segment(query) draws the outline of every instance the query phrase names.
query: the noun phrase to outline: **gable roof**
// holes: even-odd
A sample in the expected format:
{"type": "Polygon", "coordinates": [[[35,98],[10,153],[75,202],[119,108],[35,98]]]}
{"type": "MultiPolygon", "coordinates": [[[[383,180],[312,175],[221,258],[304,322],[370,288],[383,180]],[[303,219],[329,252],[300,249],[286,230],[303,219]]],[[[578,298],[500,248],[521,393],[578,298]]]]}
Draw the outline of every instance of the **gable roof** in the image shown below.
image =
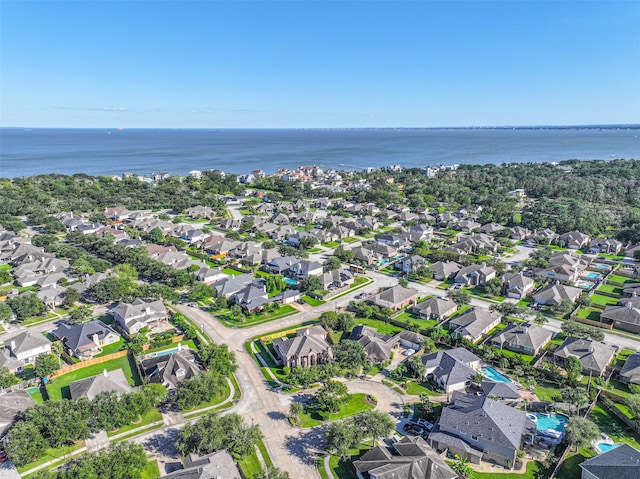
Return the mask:
{"type": "Polygon", "coordinates": [[[457,309],[457,305],[452,301],[447,299],[442,299],[437,297],[433,297],[417,304],[412,309],[423,314],[429,315],[433,314],[441,316],[452,311],[457,309]]]}
{"type": "Polygon", "coordinates": [[[418,291],[412,288],[405,288],[400,285],[397,285],[393,287],[383,291],[375,296],[374,302],[380,301],[396,305],[405,301],[418,295],[418,291]]]}
{"type": "Polygon", "coordinates": [[[316,326],[309,328],[298,330],[294,338],[279,338],[273,341],[274,348],[278,348],[285,357],[303,357],[313,353],[322,353],[330,349],[330,345],[326,340],[326,331],[320,326],[316,326]]]}
{"type": "Polygon", "coordinates": [[[601,314],[601,318],[633,325],[640,325],[640,304],[636,305],[631,300],[623,306],[607,306],[601,314]]]}
{"type": "Polygon", "coordinates": [[[568,337],[555,352],[554,355],[561,358],[566,358],[571,355],[577,357],[580,361],[585,369],[603,372],[613,357],[617,349],[613,346],[590,340],[568,337]]]}
{"type": "Polygon", "coordinates": [[[596,456],[581,463],[580,467],[599,479],[638,479],[640,476],[640,452],[627,444],[622,444],[617,447],[605,453],[596,456]]]}
{"type": "Polygon", "coordinates": [[[455,329],[463,328],[474,338],[482,334],[485,329],[495,322],[500,320],[500,314],[494,311],[490,311],[482,309],[475,308],[451,319],[449,323],[457,328],[455,329]]]}
{"type": "Polygon", "coordinates": [[[60,324],[60,326],[52,331],[52,335],[61,340],[65,340],[66,345],[69,349],[74,350],[97,347],[100,344],[95,343],[92,336],[97,334],[98,340],[102,340],[110,334],[118,334],[101,321],[95,319],[83,324],[69,325],[65,323],[60,324]]]}
{"type": "Polygon", "coordinates": [[[636,353],[629,356],[628,357],[619,374],[624,377],[629,379],[629,381],[636,384],[640,384],[640,352],[636,352],[636,353]]]}
{"type": "Polygon", "coordinates": [[[557,304],[559,304],[564,300],[573,302],[578,295],[583,291],[579,288],[558,284],[552,284],[541,290],[532,297],[536,300],[542,300],[546,302],[552,301],[557,304]]]}
{"type": "Polygon", "coordinates": [[[132,390],[121,368],[107,372],[106,370],[101,374],[87,378],[71,382],[69,385],[70,394],[72,399],[77,399],[85,397],[91,400],[101,393],[114,391],[120,394],[129,394],[132,390]]]}
{"type": "Polygon", "coordinates": [[[454,479],[459,477],[440,456],[419,436],[413,437],[405,436],[391,447],[395,450],[395,454],[388,447],[378,446],[371,449],[354,462],[354,466],[361,476],[368,479],[373,475],[378,479],[454,479]]]}
{"type": "Polygon", "coordinates": [[[50,344],[50,341],[46,337],[41,334],[36,334],[29,331],[25,331],[11,338],[6,344],[15,344],[11,349],[12,354],[16,355],[20,353],[32,350],[50,344]]]}
{"type": "Polygon", "coordinates": [[[462,436],[476,436],[490,443],[503,447],[516,450],[520,449],[523,435],[529,430],[535,431],[535,424],[526,417],[526,413],[501,403],[490,398],[477,396],[454,391],[450,404],[443,410],[438,424],[440,428],[451,433],[455,431],[462,436]]]}
{"type": "Polygon", "coordinates": [[[431,374],[438,378],[446,386],[458,384],[472,380],[477,372],[468,365],[480,360],[476,355],[463,348],[455,348],[455,349],[427,354],[422,356],[421,360],[427,371],[432,370],[431,374]]]}
{"type": "Polygon", "coordinates": [[[145,375],[151,382],[165,385],[170,389],[175,388],[185,380],[193,377],[199,373],[202,369],[195,361],[195,356],[191,349],[182,349],[169,355],[153,357],[142,361],[141,366],[145,375]]]}
{"type": "Polygon", "coordinates": [[[505,344],[527,348],[532,350],[536,350],[541,347],[549,341],[553,335],[552,332],[544,328],[528,323],[519,324],[511,323],[500,333],[492,338],[492,341],[496,341],[505,344]]]}
{"type": "Polygon", "coordinates": [[[520,394],[516,385],[511,382],[496,382],[488,380],[482,380],[481,387],[485,396],[489,397],[494,396],[500,399],[520,399],[520,394]]]}

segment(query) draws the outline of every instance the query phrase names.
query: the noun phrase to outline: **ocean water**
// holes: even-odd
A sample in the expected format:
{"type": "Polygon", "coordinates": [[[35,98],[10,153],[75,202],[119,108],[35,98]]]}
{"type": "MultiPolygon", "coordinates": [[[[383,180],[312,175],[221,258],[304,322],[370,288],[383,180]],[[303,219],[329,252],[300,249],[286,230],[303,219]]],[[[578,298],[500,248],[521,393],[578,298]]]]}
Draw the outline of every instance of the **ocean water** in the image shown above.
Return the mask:
{"type": "Polygon", "coordinates": [[[640,159],[640,125],[631,127],[609,128],[485,129],[343,129],[286,130],[104,129],[34,129],[0,128],[0,177],[19,177],[50,173],[72,174],[109,175],[131,172],[142,174],[160,171],[184,175],[191,170],[219,169],[227,172],[246,173],[259,168],[271,174],[278,169],[314,164],[329,168],[343,169],[386,166],[396,163],[406,167],[420,167],[436,165],[558,161],[573,159],[640,159]]]}

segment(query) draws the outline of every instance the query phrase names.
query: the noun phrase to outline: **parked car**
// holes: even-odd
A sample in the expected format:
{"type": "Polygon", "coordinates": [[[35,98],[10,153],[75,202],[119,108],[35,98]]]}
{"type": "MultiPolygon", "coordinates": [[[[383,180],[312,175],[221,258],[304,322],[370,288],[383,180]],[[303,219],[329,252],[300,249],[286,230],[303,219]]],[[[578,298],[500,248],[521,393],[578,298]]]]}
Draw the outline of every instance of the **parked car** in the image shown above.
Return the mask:
{"type": "Polygon", "coordinates": [[[429,431],[430,431],[433,429],[434,425],[424,419],[421,418],[417,420],[417,424],[429,431]]]}
{"type": "Polygon", "coordinates": [[[8,456],[6,452],[7,451],[1,451],[0,454],[0,463],[3,463],[7,461],[8,460],[8,456]]]}

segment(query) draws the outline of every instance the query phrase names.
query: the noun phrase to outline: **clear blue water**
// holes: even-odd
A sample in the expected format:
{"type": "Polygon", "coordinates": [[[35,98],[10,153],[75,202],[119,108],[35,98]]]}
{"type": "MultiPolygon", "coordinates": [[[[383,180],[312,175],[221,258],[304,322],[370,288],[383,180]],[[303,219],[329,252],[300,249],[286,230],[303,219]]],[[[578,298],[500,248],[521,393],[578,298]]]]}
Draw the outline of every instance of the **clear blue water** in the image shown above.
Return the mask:
{"type": "Polygon", "coordinates": [[[285,278],[284,280],[286,284],[291,285],[298,285],[298,281],[289,278],[285,278]]]}
{"type": "Polygon", "coordinates": [[[610,267],[608,265],[604,264],[598,264],[594,266],[598,269],[609,269],[610,267]]]}
{"type": "Polygon", "coordinates": [[[604,453],[616,448],[621,444],[619,444],[600,443],[596,445],[596,448],[602,453],[604,453]]]}
{"type": "Polygon", "coordinates": [[[385,259],[387,258],[380,260],[379,263],[380,265],[384,265],[388,263],[389,263],[389,259],[385,259]]]}
{"type": "Polygon", "coordinates": [[[480,368],[480,372],[486,377],[496,382],[513,382],[509,378],[503,375],[490,366],[480,368]]]}
{"type": "Polygon", "coordinates": [[[552,413],[548,415],[537,413],[530,413],[537,417],[536,425],[538,430],[545,430],[550,429],[555,430],[560,432],[564,432],[564,427],[568,420],[566,416],[560,414],[552,413]]]}
{"type": "MultiPolygon", "coordinates": [[[[178,347],[172,349],[161,351],[156,352],[150,354],[154,357],[160,357],[172,354],[178,351],[178,347]]],[[[182,349],[187,349],[188,347],[183,346],[182,349]]]]}
{"type": "Polygon", "coordinates": [[[421,167],[438,164],[497,164],[513,162],[546,162],[580,159],[640,158],[639,126],[615,128],[575,128],[381,129],[141,129],[114,130],[118,125],[111,129],[44,129],[0,128],[0,176],[9,178],[49,173],[103,175],[119,175],[126,171],[142,174],[159,171],[185,175],[191,170],[205,170],[215,168],[234,173],[247,173],[257,168],[273,174],[278,168],[296,168],[300,165],[315,164],[328,168],[377,167],[398,164],[408,167],[421,167]]]}
{"type": "Polygon", "coordinates": [[[578,286],[582,289],[586,290],[590,290],[593,286],[594,285],[585,284],[581,284],[578,286]]]}
{"type": "Polygon", "coordinates": [[[585,276],[586,278],[593,279],[598,279],[602,277],[603,276],[599,273],[595,272],[588,272],[585,276]]]}

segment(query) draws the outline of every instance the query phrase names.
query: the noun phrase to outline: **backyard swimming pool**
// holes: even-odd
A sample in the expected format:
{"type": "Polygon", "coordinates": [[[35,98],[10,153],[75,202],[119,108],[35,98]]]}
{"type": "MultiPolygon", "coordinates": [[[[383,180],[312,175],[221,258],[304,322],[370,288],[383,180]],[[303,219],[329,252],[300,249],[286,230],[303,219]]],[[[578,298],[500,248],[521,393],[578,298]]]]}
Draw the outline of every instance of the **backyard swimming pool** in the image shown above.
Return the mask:
{"type": "Polygon", "coordinates": [[[594,266],[598,269],[610,269],[610,266],[605,264],[597,264],[594,266]]]}
{"type": "Polygon", "coordinates": [[[284,280],[286,284],[291,285],[298,285],[298,281],[289,278],[285,278],[284,280]]]}
{"type": "Polygon", "coordinates": [[[595,447],[600,453],[604,453],[616,448],[621,444],[617,444],[607,443],[601,442],[603,443],[596,443],[595,447]]]}
{"type": "Polygon", "coordinates": [[[535,418],[536,426],[538,431],[550,430],[554,430],[564,434],[564,429],[565,425],[568,421],[568,417],[561,414],[553,413],[549,414],[537,413],[528,413],[527,415],[532,421],[534,416],[535,418]]]}
{"type": "Polygon", "coordinates": [[[160,357],[172,354],[181,350],[187,349],[191,349],[187,346],[180,346],[178,347],[166,350],[155,352],[150,353],[149,356],[152,357],[160,357]]]}
{"type": "Polygon", "coordinates": [[[503,375],[491,367],[488,366],[480,368],[480,373],[493,381],[498,382],[513,382],[509,378],[503,375]]]}
{"type": "Polygon", "coordinates": [[[585,276],[586,278],[591,279],[593,280],[602,278],[602,276],[600,273],[594,272],[588,272],[585,276]]]}

